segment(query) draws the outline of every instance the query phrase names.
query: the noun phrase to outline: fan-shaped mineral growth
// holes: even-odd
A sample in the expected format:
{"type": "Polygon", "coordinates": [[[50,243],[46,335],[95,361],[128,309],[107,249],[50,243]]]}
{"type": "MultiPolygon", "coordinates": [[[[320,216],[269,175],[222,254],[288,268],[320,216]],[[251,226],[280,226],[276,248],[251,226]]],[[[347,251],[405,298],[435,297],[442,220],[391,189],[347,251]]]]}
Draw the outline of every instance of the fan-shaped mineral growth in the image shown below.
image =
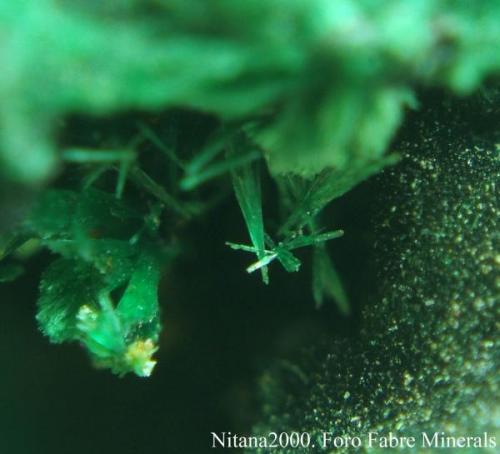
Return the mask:
{"type": "MultiPolygon", "coordinates": [[[[321,452],[322,432],[330,432],[330,437],[361,437],[367,449],[366,437],[370,431],[385,435],[390,433],[417,437],[417,452],[423,452],[420,432],[427,432],[430,437],[442,431],[451,436],[499,435],[499,380],[500,352],[498,341],[500,258],[498,225],[500,161],[499,107],[486,99],[480,107],[477,100],[445,103],[439,107],[426,108],[408,124],[396,148],[402,151],[403,159],[399,165],[384,172],[373,185],[377,191],[374,199],[380,212],[375,215],[375,263],[378,270],[378,289],[366,304],[359,339],[354,343],[336,339],[307,354],[298,363],[303,376],[278,367],[263,377],[265,419],[255,429],[256,434],[285,431],[311,432],[316,448],[293,452],[321,452]]],[[[337,452],[362,452],[356,449],[340,448],[337,452]]],[[[330,443],[326,452],[334,450],[330,443]]]]}

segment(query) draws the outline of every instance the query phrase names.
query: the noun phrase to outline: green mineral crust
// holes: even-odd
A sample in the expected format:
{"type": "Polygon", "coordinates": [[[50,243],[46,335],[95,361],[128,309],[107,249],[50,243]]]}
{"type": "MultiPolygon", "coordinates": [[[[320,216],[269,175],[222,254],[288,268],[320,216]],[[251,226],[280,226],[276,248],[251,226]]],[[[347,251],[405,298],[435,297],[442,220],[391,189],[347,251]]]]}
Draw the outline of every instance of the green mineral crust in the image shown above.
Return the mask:
{"type": "MultiPolygon", "coordinates": [[[[436,446],[424,449],[420,444],[422,432],[432,434],[443,432],[448,436],[498,435],[500,425],[499,378],[500,354],[498,342],[500,267],[499,230],[498,225],[500,161],[499,109],[491,95],[484,100],[473,99],[460,102],[424,103],[425,107],[409,121],[395,146],[402,156],[401,164],[387,170],[368,185],[374,194],[372,265],[377,270],[378,282],[363,311],[361,332],[356,340],[334,338],[317,348],[310,348],[296,364],[301,374],[290,373],[291,368],[277,367],[263,375],[264,418],[254,429],[254,435],[285,431],[309,432],[316,447],[292,452],[332,452],[334,448],[320,449],[323,432],[331,432],[332,437],[360,436],[364,441],[363,449],[341,448],[337,452],[376,452],[376,445],[369,449],[365,440],[370,431],[385,435],[389,433],[417,437],[415,452],[435,452],[436,446]]],[[[469,452],[481,452],[475,444],[469,452]]],[[[291,452],[288,448],[272,452],[291,452]]],[[[263,449],[248,452],[269,452],[263,449]]]]}

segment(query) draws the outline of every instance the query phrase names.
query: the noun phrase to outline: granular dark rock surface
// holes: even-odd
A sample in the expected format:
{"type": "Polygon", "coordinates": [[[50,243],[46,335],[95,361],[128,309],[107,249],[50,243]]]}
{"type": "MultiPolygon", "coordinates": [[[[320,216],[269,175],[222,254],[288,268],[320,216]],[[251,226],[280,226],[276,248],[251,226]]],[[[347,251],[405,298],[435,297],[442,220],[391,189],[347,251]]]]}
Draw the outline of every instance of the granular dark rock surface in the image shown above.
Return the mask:
{"type": "MultiPolygon", "coordinates": [[[[255,428],[254,435],[285,431],[309,432],[316,447],[293,452],[329,452],[334,448],[320,449],[324,432],[331,432],[331,437],[360,436],[364,441],[362,449],[343,447],[334,452],[377,451],[367,447],[366,438],[370,431],[383,435],[392,432],[401,436],[416,436],[417,442],[416,453],[425,451],[420,444],[423,431],[432,436],[436,431],[450,437],[482,435],[498,436],[500,418],[498,411],[500,350],[498,345],[500,264],[498,217],[500,162],[499,112],[491,98],[475,98],[457,102],[439,101],[413,115],[394,147],[402,156],[401,162],[368,183],[368,192],[374,194],[373,237],[371,265],[377,275],[377,287],[364,307],[361,332],[355,340],[332,338],[319,347],[310,347],[294,368],[277,366],[262,377],[265,418],[255,428]]],[[[271,451],[291,453],[290,447],[271,451]]],[[[471,451],[480,452],[479,446],[471,444],[471,451]]],[[[248,452],[270,452],[264,448],[248,452]]]]}

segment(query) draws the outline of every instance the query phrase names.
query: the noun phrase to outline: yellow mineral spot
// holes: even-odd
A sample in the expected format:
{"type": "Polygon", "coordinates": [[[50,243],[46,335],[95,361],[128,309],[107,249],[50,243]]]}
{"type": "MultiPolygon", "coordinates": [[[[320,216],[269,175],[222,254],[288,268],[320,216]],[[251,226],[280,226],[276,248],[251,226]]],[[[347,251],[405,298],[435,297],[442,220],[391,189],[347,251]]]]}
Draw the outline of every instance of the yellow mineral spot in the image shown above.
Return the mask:
{"type": "Polygon", "coordinates": [[[156,352],[157,348],[151,339],[144,340],[137,340],[129,345],[125,354],[125,360],[139,376],[147,377],[151,375],[153,369],[156,364],[156,360],[152,359],[152,355],[156,352]]]}
{"type": "Polygon", "coordinates": [[[77,320],[78,320],[83,323],[88,323],[95,322],[97,319],[98,315],[96,311],[88,305],[82,305],[79,310],[77,314],[77,320]]]}

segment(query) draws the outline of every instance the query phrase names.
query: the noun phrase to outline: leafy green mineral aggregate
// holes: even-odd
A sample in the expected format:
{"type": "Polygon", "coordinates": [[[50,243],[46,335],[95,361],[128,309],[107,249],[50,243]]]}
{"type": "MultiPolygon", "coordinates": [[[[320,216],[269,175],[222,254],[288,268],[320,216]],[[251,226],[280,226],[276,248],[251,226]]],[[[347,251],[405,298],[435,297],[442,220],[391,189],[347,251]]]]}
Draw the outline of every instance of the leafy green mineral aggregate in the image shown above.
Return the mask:
{"type": "Polygon", "coordinates": [[[38,201],[24,225],[26,235],[36,235],[47,248],[65,257],[55,260],[42,275],[37,318],[42,330],[52,342],[78,341],[85,345],[97,366],[110,368],[119,375],[132,371],[141,376],[149,376],[154,366],[151,356],[154,352],[160,329],[159,310],[157,294],[161,265],[159,258],[146,234],[139,238],[134,236],[133,232],[140,232],[142,218],[134,209],[118,200],[112,195],[92,188],[81,192],[62,190],[47,191],[38,201]],[[123,293],[117,302],[113,301],[112,293],[124,288],[123,293]]]}

